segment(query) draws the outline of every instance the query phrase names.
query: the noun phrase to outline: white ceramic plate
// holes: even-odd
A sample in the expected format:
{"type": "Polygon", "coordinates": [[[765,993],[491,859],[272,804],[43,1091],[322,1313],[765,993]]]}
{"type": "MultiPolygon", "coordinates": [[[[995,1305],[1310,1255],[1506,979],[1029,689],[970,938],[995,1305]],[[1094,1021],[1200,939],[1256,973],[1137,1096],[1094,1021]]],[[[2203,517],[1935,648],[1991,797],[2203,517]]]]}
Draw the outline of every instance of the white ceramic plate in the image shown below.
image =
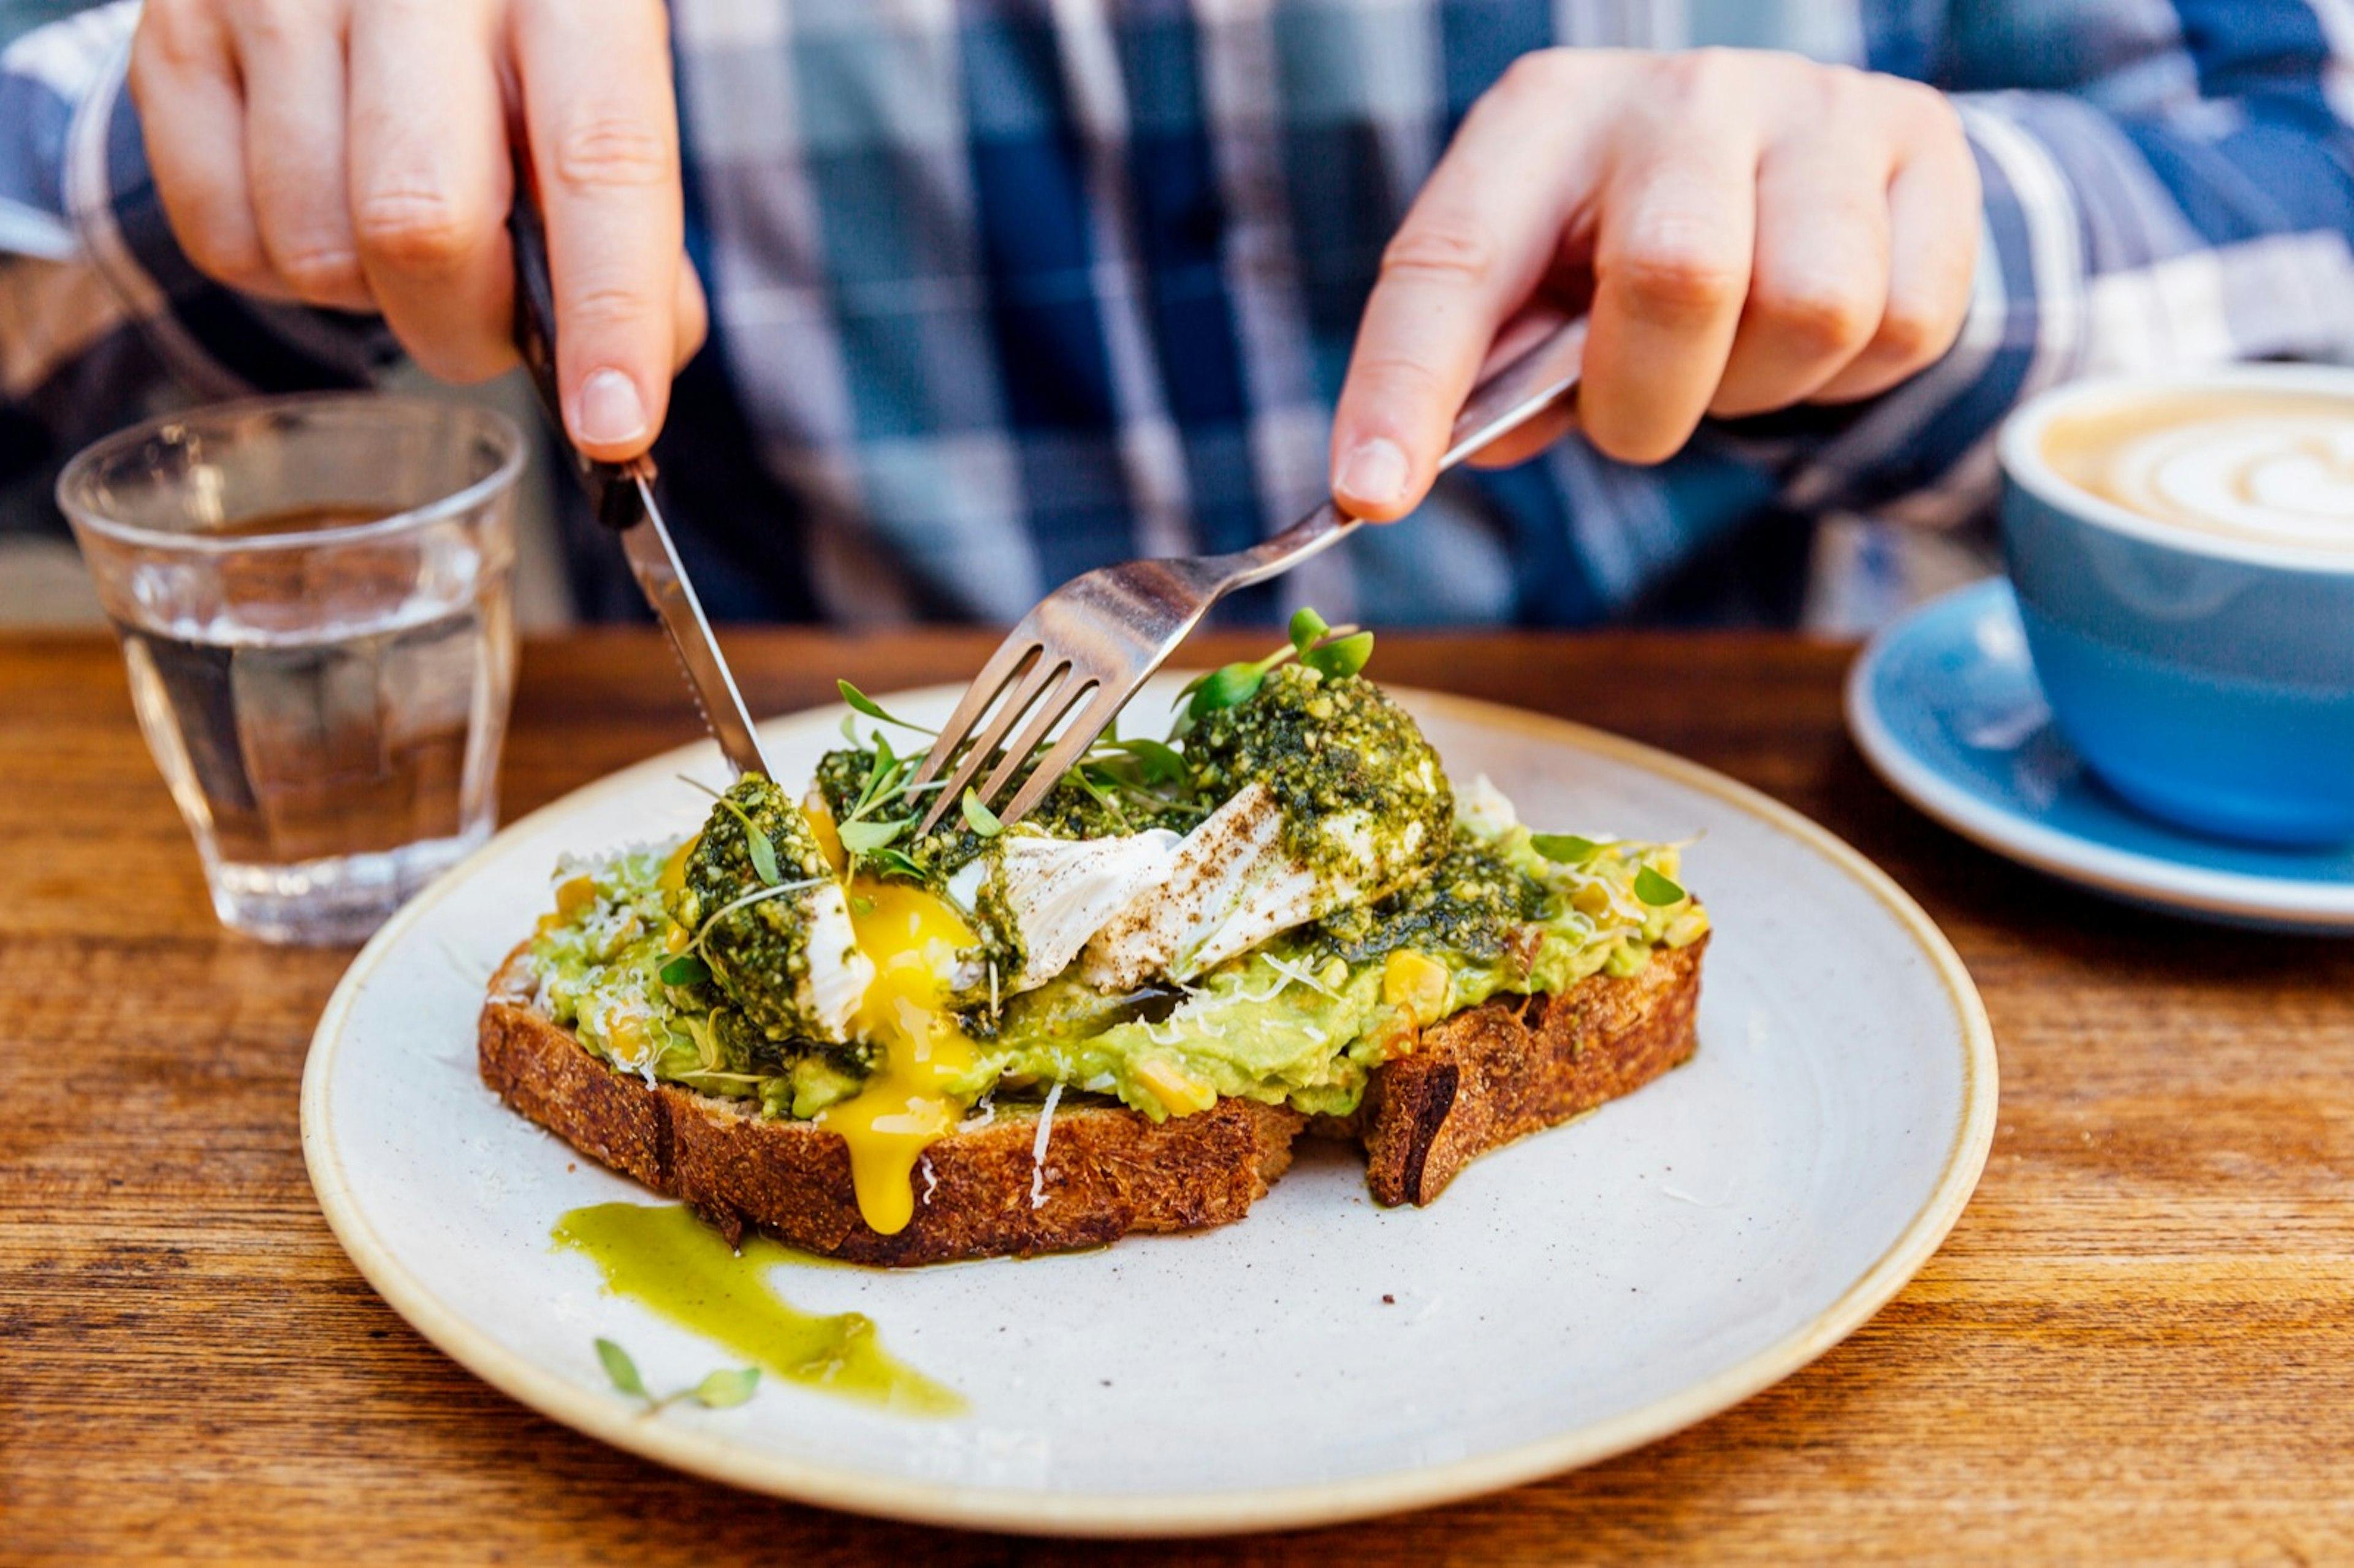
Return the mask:
{"type": "MultiPolygon", "coordinates": [[[[629,1346],[656,1387],[683,1386],[730,1357],[601,1288],[588,1258],[550,1250],[550,1225],[573,1205],[649,1195],[505,1110],[475,1075],[474,1021],[489,970],[543,909],[557,853],[690,831],[706,805],[673,775],[717,776],[716,752],[697,747],[630,768],[517,822],[407,907],[358,956],[320,1022],[302,1086],[304,1150],[324,1213],[364,1275],[417,1329],[483,1379],[561,1422],[687,1471],[831,1506],[922,1520],[1066,1533],[1206,1532],[1324,1522],[1412,1508],[1512,1485],[1630,1448],[1716,1413],[1797,1370],[1863,1323],[1933,1253],[1966,1203],[1987,1154],[1996,1103],[1996,1056],[1982,1007],[1957,957],[1918,907],[1853,850],[1787,809],[1699,767],[1578,726],[1459,700],[1401,692],[1458,778],[1488,772],[1535,823],[1565,831],[1703,839],[1686,853],[1686,877],[1713,912],[1696,1059],[1631,1097],[1476,1162],[1430,1209],[1384,1211],[1369,1202],[1354,1159],[1313,1149],[1242,1224],[1195,1236],[1133,1237],[1099,1253],[897,1272],[779,1264],[769,1283],[804,1310],[866,1312],[888,1350],[969,1398],[964,1416],[907,1418],[769,1380],[748,1404],[721,1413],[674,1406],[650,1419],[610,1389],[591,1347],[600,1334],[629,1346]]],[[[769,758],[796,779],[835,738],[839,709],[764,726],[769,758]]],[[[896,712],[938,718],[955,695],[946,688],[887,699],[896,712]]]]}

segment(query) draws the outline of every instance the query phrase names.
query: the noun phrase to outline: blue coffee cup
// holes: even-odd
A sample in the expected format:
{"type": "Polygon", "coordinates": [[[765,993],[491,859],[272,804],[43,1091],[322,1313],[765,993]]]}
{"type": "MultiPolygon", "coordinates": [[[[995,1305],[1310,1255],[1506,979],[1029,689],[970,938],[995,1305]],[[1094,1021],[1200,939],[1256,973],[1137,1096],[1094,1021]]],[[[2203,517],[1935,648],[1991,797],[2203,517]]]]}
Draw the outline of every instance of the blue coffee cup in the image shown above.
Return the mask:
{"type": "Polygon", "coordinates": [[[2349,426],[2354,426],[2354,370],[2318,366],[2251,366],[2221,370],[2078,381],[2037,396],[2009,418],[2001,436],[2003,545],[2034,665],[2062,734],[2098,777],[2125,800],[2160,819],[2212,834],[2263,842],[2313,845],[2354,841],[2354,514],[2346,516],[2344,543],[2164,521],[2080,488],[2056,471],[2046,445],[2055,418],[2108,415],[2161,399],[2258,393],[2345,400],[2349,426]]]}

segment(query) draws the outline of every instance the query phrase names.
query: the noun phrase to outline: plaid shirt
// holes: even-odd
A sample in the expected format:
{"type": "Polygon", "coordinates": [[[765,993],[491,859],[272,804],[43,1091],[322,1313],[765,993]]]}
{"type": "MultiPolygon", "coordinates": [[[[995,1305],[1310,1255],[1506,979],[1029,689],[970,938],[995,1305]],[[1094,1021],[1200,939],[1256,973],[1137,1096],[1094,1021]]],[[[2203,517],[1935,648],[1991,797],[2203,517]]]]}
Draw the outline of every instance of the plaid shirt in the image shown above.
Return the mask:
{"type": "MultiPolygon", "coordinates": [[[[1983,175],[1987,223],[1976,298],[1959,343],[1941,363],[1870,404],[1708,428],[1680,458],[1650,470],[1612,464],[1574,439],[1510,472],[1452,475],[1408,525],[1369,531],[1238,607],[1257,617],[1310,600],[1337,620],[1581,622],[1617,613],[1710,548],[1777,514],[1833,519],[1815,555],[1817,600],[1840,620],[1870,620],[1910,589],[1906,534],[1982,520],[1995,483],[1989,432],[2023,395],[2078,373],[2264,356],[2344,357],[2354,345],[2354,88],[2350,0],[674,0],[691,249],[715,301],[713,341],[682,380],[662,456],[690,559],[716,612],[730,617],[1007,620],[1074,572],[1136,556],[1233,548],[1281,526],[1321,497],[1331,410],[1381,248],[1462,114],[1517,54],[1550,45],[1778,47],[1929,80],[1956,93],[1983,175]]],[[[195,275],[164,226],[122,75],[129,4],[40,28],[0,59],[0,481],[38,484],[65,451],[166,397],[349,384],[380,368],[387,347],[371,323],[242,299],[195,275]]],[[[578,575],[592,613],[626,601],[584,534],[578,575]]]]}

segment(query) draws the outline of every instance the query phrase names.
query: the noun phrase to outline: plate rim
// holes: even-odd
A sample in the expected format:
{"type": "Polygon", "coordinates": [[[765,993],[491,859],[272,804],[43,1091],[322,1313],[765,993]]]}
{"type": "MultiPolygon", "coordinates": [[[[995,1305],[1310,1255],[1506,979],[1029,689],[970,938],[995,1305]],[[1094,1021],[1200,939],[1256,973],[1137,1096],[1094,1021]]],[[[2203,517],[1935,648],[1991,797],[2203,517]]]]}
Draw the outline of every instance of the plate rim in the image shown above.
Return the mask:
{"type": "Polygon", "coordinates": [[[1843,696],[1846,722],[1859,750],[1886,785],[1921,811],[1983,848],[2033,869],[2117,897],[2176,910],[2263,923],[2318,935],[2354,932],[2354,884],[2330,884],[2188,865],[2145,853],[2096,843],[2026,817],[1956,782],[1909,748],[1882,717],[1872,689],[1897,643],[1919,630],[1935,613],[1957,608],[1975,595],[1992,602],[2012,594],[2007,579],[1998,576],[1963,586],[1915,607],[1872,636],[1850,670],[1843,696]]]}
{"type": "MultiPolygon", "coordinates": [[[[1928,960],[1954,1008],[1961,1054],[1961,1106],[1935,1184],[1881,1256],[1809,1321],[1718,1373],[1617,1415],[1470,1458],[1333,1481],[1196,1493],[1070,1493],[937,1483],[748,1451],[718,1434],[638,1419],[618,1401],[514,1356],[412,1277],[371,1228],[345,1180],[326,1101],[340,1037],[361,992],[393,945],[508,842],[590,801],[707,751],[707,740],[671,749],[588,783],[512,822],[410,901],[360,949],[332,994],[309,1045],[301,1091],[301,1135],[306,1164],[323,1217],[362,1277],[414,1329],[467,1371],[523,1404],[607,1444],[697,1476],[822,1507],[925,1524],[1069,1536],[1196,1536],[1313,1527],[1422,1509],[1508,1489],[1622,1454],[1717,1414],[1807,1366],[1874,1316],[1938,1249],[1967,1205],[1983,1170],[1995,1129],[1999,1085],[1994,1035],[1981,998],[1953,945],[1917,903],[1860,851],[1794,809],[1705,766],[1579,723],[1481,700],[1401,686],[1389,688],[1417,710],[1532,736],[1668,778],[1761,818],[1831,862],[1886,909],[1928,960]]],[[[957,694],[959,683],[885,694],[897,702],[957,694]]],[[[836,704],[796,711],[769,722],[812,721],[835,711],[836,704]]]]}

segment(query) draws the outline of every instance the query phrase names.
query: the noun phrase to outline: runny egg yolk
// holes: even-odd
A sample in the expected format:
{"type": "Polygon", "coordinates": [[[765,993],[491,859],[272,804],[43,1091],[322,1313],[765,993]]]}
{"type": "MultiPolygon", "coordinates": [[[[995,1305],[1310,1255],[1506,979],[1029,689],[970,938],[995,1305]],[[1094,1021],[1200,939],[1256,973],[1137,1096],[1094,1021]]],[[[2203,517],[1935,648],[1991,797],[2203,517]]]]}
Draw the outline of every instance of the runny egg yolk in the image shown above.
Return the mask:
{"type": "Polygon", "coordinates": [[[976,945],[976,936],[952,906],[920,886],[859,877],[846,890],[856,944],[876,969],[854,1020],[854,1033],[879,1051],[879,1063],[858,1094],[821,1112],[816,1123],[842,1136],[848,1145],[855,1193],[863,1219],[878,1234],[897,1234],[913,1219],[913,1171],[926,1146],[956,1128],[965,1107],[948,1089],[977,1064],[978,1052],[946,1006],[959,950],[976,945]]]}

